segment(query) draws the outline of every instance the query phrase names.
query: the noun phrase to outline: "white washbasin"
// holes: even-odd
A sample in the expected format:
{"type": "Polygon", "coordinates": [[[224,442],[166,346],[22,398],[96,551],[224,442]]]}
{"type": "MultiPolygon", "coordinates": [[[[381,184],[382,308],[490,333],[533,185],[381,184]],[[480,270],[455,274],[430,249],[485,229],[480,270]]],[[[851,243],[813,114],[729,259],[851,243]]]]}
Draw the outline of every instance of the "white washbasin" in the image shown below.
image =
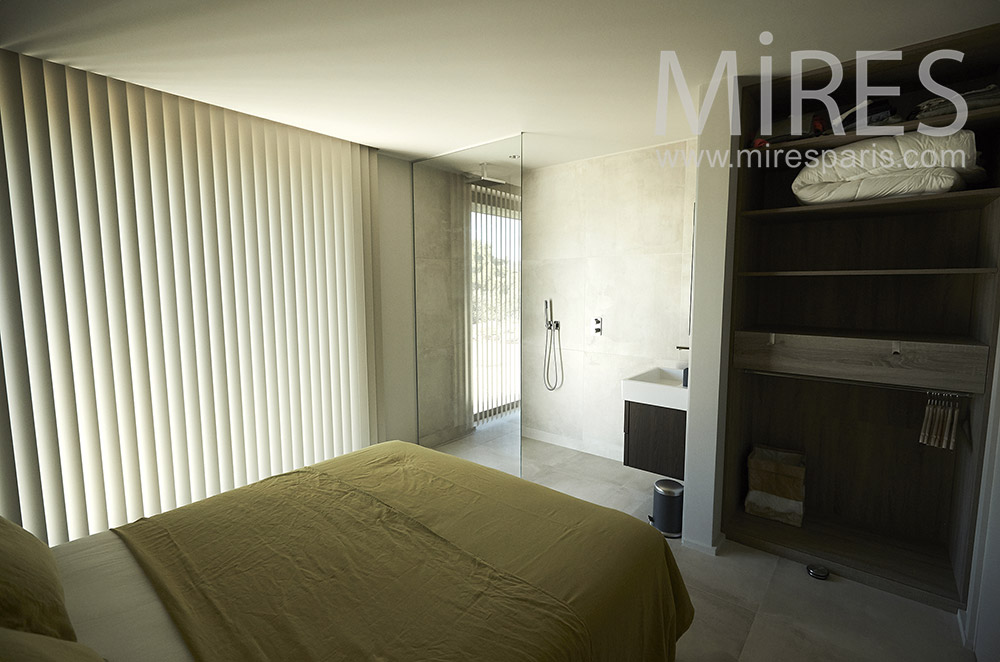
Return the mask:
{"type": "Polygon", "coordinates": [[[683,385],[683,372],[686,366],[682,363],[678,363],[679,367],[664,368],[658,367],[621,381],[622,393],[623,400],[678,410],[687,411],[688,407],[688,389],[683,385]]]}

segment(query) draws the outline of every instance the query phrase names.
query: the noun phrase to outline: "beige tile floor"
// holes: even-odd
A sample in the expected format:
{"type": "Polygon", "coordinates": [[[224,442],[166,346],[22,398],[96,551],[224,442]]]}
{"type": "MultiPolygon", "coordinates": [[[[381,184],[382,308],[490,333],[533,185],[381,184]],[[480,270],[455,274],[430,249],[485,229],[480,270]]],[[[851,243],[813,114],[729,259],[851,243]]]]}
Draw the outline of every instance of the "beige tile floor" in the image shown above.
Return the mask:
{"type": "MultiPolygon", "coordinates": [[[[694,624],[678,643],[678,662],[973,662],[976,657],[962,646],[955,615],[835,576],[823,583],[808,577],[803,565],[731,542],[723,543],[717,556],[710,556],[669,541],[697,611],[694,624]]],[[[516,416],[487,423],[468,436],[437,448],[442,451],[511,473],[576,497],[625,512],[645,521],[651,509],[652,484],[658,476],[623,466],[618,462],[521,437],[516,416]]]]}

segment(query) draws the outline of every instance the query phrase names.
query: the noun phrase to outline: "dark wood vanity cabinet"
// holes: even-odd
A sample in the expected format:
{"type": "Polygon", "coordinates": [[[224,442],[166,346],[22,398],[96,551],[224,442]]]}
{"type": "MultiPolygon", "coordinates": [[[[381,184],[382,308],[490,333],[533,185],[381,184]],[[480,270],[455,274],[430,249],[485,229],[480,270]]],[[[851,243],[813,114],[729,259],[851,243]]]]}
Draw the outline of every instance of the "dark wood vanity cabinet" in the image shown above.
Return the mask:
{"type": "Polygon", "coordinates": [[[686,420],[686,412],[634,402],[625,401],[624,430],[625,436],[624,465],[636,468],[683,481],[684,475],[686,420]]]}

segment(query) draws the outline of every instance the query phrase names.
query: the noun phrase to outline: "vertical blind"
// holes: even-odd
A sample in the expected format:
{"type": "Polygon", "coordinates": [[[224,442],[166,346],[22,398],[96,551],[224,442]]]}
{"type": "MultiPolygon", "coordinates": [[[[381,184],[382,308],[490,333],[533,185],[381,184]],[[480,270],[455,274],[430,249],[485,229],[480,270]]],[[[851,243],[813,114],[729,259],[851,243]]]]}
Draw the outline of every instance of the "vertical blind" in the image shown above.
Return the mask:
{"type": "Polygon", "coordinates": [[[374,422],[371,316],[371,225],[377,181],[375,153],[368,148],[85,72],[0,50],[0,298],[0,367],[0,513],[54,545],[368,445],[374,422]]]}
{"type": "Polygon", "coordinates": [[[472,184],[470,195],[471,211],[470,215],[469,254],[471,335],[470,360],[474,420],[478,422],[507,413],[520,405],[520,250],[521,242],[520,195],[509,185],[488,187],[472,184]]]}

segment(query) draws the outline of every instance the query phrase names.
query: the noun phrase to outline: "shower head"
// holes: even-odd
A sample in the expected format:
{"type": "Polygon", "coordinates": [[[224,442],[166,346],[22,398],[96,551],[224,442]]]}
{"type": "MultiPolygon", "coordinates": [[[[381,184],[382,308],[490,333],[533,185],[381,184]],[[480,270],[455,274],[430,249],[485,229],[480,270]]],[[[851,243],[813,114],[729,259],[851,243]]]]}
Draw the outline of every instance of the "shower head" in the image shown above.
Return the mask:
{"type": "Polygon", "coordinates": [[[491,186],[504,185],[508,183],[504,180],[496,178],[490,177],[487,174],[487,164],[484,162],[480,164],[481,170],[481,174],[477,175],[470,173],[471,178],[468,183],[475,185],[490,187],[491,186]]]}

